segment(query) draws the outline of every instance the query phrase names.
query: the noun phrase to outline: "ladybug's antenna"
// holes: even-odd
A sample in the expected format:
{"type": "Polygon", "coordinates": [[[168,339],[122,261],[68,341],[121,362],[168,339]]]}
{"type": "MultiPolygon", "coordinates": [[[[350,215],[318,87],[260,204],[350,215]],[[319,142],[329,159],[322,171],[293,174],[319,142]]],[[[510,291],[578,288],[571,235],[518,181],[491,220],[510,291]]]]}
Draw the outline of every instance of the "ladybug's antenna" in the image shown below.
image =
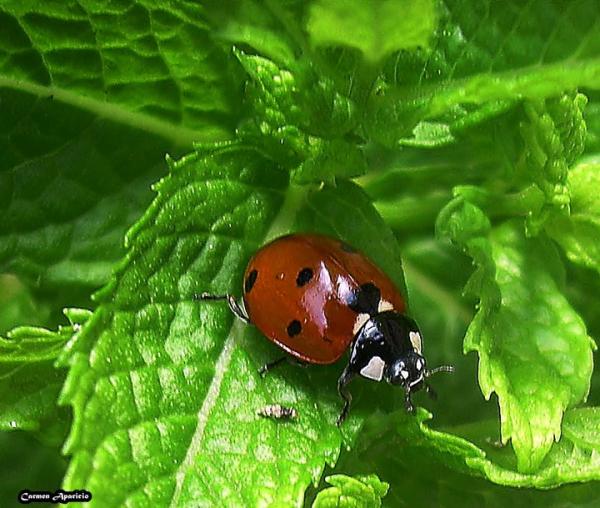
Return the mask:
{"type": "Polygon", "coordinates": [[[443,365],[430,370],[425,371],[425,377],[429,377],[439,372],[444,372],[453,373],[455,370],[453,366],[449,365],[443,365]]]}

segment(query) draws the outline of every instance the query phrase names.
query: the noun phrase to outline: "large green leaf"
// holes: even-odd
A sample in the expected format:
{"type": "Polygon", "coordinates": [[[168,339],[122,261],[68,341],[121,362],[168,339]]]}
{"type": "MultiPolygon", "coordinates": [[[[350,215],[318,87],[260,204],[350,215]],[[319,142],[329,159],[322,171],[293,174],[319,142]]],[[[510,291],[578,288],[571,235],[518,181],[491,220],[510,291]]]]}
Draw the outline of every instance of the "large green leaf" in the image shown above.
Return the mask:
{"type": "MultiPolygon", "coordinates": [[[[334,233],[368,252],[403,287],[400,259],[395,241],[358,187],[345,183],[335,188],[303,187],[288,184],[288,176],[254,151],[232,151],[203,158],[191,155],[174,165],[170,176],[159,183],[154,204],[128,235],[129,253],[109,286],[99,294],[100,305],[67,354],[70,371],[62,398],[73,406],[75,419],[65,450],[73,456],[65,482],[66,487],[92,490],[95,502],[104,506],[130,504],[214,505],[299,504],[307,485],[318,478],[326,463],[335,463],[343,436],[334,423],[340,404],[334,385],[342,367],[292,370],[285,368],[263,380],[258,374],[259,366],[279,355],[276,348],[266,342],[257,331],[235,322],[225,305],[194,302],[193,295],[204,290],[238,294],[244,265],[253,251],[269,238],[297,229],[334,233]],[[274,402],[295,406],[300,414],[298,421],[285,427],[256,417],[256,409],[274,402]]],[[[360,399],[343,429],[347,439],[352,439],[364,414],[380,403],[393,407],[391,394],[360,399]]]]}
{"type": "Polygon", "coordinates": [[[174,138],[187,136],[188,140],[205,136],[204,131],[220,132],[222,121],[214,122],[214,116],[230,116],[236,99],[231,88],[214,84],[230,82],[222,51],[211,40],[202,6],[197,5],[173,4],[165,8],[144,0],[128,0],[119,6],[110,6],[93,0],[65,2],[59,5],[7,0],[2,6],[1,85],[8,89],[26,91],[31,106],[39,96],[72,105],[79,109],[114,118],[118,117],[123,123],[137,125],[146,119],[145,130],[161,133],[171,130],[167,137],[174,138]],[[182,125],[181,131],[168,127],[182,125]]]}
{"type": "Polygon", "coordinates": [[[498,2],[487,0],[475,3],[467,0],[449,0],[441,3],[440,24],[431,50],[418,53],[400,52],[386,63],[385,82],[391,84],[372,100],[371,133],[384,142],[394,144],[399,138],[406,137],[419,122],[426,118],[437,118],[451,125],[470,116],[475,122],[505,108],[508,103],[525,98],[536,99],[549,97],[579,86],[597,87],[600,82],[599,35],[600,12],[594,0],[549,3],[542,0],[527,2],[498,2]]]}
{"type": "Polygon", "coordinates": [[[181,5],[158,6],[151,2],[128,0],[118,6],[92,1],[47,4],[28,0],[3,2],[0,8],[0,169],[0,269],[17,274],[25,282],[48,293],[58,307],[56,291],[71,287],[89,292],[107,281],[114,263],[123,256],[122,239],[125,232],[152,200],[149,185],[164,172],[164,153],[190,147],[193,140],[221,138],[231,132],[238,107],[237,75],[230,70],[226,52],[211,40],[201,6],[181,5]]]}
{"type": "Polygon", "coordinates": [[[546,238],[525,239],[520,221],[512,221],[491,229],[485,215],[474,205],[457,200],[448,207],[440,221],[440,228],[474,258],[478,268],[470,280],[468,289],[480,298],[479,310],[469,327],[465,341],[465,351],[477,351],[480,357],[479,382],[486,399],[495,392],[500,402],[502,441],[511,440],[516,453],[520,470],[524,472],[536,471],[554,441],[559,438],[562,415],[566,408],[586,400],[593,365],[592,354],[593,341],[588,337],[584,323],[561,293],[564,282],[564,271],[556,250],[546,238]]]}
{"type": "Polygon", "coordinates": [[[362,51],[368,60],[375,62],[398,50],[427,46],[436,24],[436,12],[433,0],[378,0],[371,2],[354,1],[344,2],[337,0],[320,0],[312,4],[307,27],[312,43],[316,45],[338,45],[356,48],[362,51]]]}

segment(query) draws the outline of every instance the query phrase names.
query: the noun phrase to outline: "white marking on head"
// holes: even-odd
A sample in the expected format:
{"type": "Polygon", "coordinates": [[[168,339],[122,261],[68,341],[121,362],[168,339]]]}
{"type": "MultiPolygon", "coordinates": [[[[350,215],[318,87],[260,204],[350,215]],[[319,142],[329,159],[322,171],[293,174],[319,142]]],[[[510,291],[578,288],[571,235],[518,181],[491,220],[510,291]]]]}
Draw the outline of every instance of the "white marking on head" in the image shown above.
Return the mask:
{"type": "Polygon", "coordinates": [[[361,369],[360,373],[363,377],[377,381],[381,381],[383,374],[385,363],[379,356],[372,357],[367,365],[361,369]]]}
{"type": "Polygon", "coordinates": [[[416,367],[419,371],[422,370],[424,363],[422,359],[418,358],[415,363],[416,367]]]}
{"type": "Polygon", "coordinates": [[[358,332],[370,318],[369,314],[365,313],[359,313],[354,323],[353,331],[353,335],[356,335],[358,332]]]}
{"type": "Polygon", "coordinates": [[[423,374],[421,374],[418,378],[410,383],[410,385],[411,387],[416,385],[420,383],[423,379],[423,374]]]}
{"type": "Polygon", "coordinates": [[[378,308],[378,313],[380,313],[386,311],[393,310],[394,308],[391,302],[382,299],[379,301],[378,308]]]}
{"type": "Polygon", "coordinates": [[[404,369],[400,371],[401,376],[406,380],[409,376],[409,374],[408,370],[404,370],[404,369]]]}
{"type": "Polygon", "coordinates": [[[422,340],[421,336],[419,332],[412,331],[409,333],[409,337],[411,344],[412,344],[414,349],[417,353],[421,354],[422,350],[422,340]]]}

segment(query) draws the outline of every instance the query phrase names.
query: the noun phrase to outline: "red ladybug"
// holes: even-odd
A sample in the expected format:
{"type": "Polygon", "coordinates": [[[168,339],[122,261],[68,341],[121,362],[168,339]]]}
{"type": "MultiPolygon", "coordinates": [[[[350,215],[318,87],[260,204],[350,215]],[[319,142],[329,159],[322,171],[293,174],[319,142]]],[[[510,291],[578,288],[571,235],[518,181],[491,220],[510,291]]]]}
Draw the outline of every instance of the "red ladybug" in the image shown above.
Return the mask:
{"type": "MultiPolygon", "coordinates": [[[[433,396],[433,392],[425,379],[439,371],[453,371],[452,366],[443,366],[428,371],[422,352],[422,338],[418,327],[414,320],[404,314],[405,304],[404,299],[393,283],[371,260],[342,241],[316,234],[293,234],[278,238],[259,249],[249,262],[244,275],[243,306],[239,305],[233,295],[212,295],[205,293],[198,295],[198,299],[226,299],[232,312],[244,322],[254,324],[265,336],[302,363],[327,364],[336,362],[351,344],[350,360],[338,380],[338,392],[345,403],[336,424],[341,424],[347,414],[352,399],[346,385],[357,375],[376,381],[384,380],[404,388],[406,410],[414,412],[410,394],[424,387],[433,396]]],[[[283,357],[260,368],[262,374],[291,357],[283,357]]]]}

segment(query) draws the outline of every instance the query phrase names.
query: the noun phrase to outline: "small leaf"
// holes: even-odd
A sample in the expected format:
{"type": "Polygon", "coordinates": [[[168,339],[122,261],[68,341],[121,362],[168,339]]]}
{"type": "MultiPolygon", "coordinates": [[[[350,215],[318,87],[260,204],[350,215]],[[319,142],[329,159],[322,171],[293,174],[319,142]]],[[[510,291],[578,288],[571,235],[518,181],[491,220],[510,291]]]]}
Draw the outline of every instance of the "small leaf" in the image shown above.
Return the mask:
{"type": "Polygon", "coordinates": [[[571,212],[569,216],[555,215],[546,227],[550,236],[560,244],[569,259],[573,262],[600,272],[600,246],[598,242],[600,235],[600,205],[598,199],[598,189],[600,189],[600,164],[580,164],[570,171],[568,177],[568,184],[571,195],[571,212]]]}
{"type": "Polygon", "coordinates": [[[60,326],[56,332],[36,327],[18,327],[9,332],[6,338],[0,338],[0,430],[8,431],[17,430],[36,431],[42,440],[56,444],[64,438],[68,418],[66,412],[57,407],[58,394],[66,376],[65,372],[56,368],[54,362],[67,342],[78,332],[89,316],[89,311],[77,309],[65,309],[65,313],[71,322],[70,326],[60,326]]]}
{"type": "Polygon", "coordinates": [[[304,65],[298,66],[299,80],[301,85],[298,96],[298,104],[303,114],[306,131],[312,135],[327,139],[338,138],[350,132],[357,124],[359,119],[356,106],[352,99],[337,90],[334,81],[313,68],[304,65]]]}
{"type": "Polygon", "coordinates": [[[563,426],[563,432],[565,437],[581,448],[600,452],[600,408],[589,407],[587,408],[582,408],[567,412],[564,419],[563,426]]]}
{"type": "Polygon", "coordinates": [[[364,174],[367,170],[365,158],[363,153],[355,144],[338,139],[331,141],[324,141],[311,146],[312,156],[291,172],[292,181],[299,183],[318,182],[324,181],[328,183],[335,183],[335,177],[348,178],[359,176],[364,174]]]}
{"type": "Polygon", "coordinates": [[[309,150],[307,135],[300,129],[302,113],[297,103],[297,90],[296,78],[293,73],[278,66],[272,61],[262,57],[253,55],[248,55],[239,50],[235,50],[236,55],[251,79],[247,92],[248,101],[254,112],[250,117],[240,128],[238,133],[244,142],[261,147],[264,151],[277,160],[293,167],[307,156],[309,150]]]}
{"type": "Polygon", "coordinates": [[[295,183],[324,182],[333,183],[336,177],[348,178],[366,173],[366,163],[363,153],[356,143],[339,137],[347,131],[352,123],[354,114],[352,102],[335,92],[329,81],[320,79],[312,73],[312,69],[299,67],[295,73],[279,67],[273,61],[236,50],[235,53],[252,80],[248,92],[248,98],[255,113],[243,123],[238,132],[242,144],[260,146],[262,151],[283,165],[291,169],[292,179],[295,183]],[[296,73],[307,88],[300,94],[296,73]],[[319,121],[328,114],[333,116],[327,120],[319,121]],[[325,138],[320,138],[315,134],[323,134],[325,138]],[[338,128],[332,131],[332,124],[338,128]]]}
{"type": "Polygon", "coordinates": [[[356,48],[363,52],[366,58],[372,62],[377,62],[395,51],[427,46],[436,24],[436,16],[435,3],[430,0],[376,0],[372,2],[329,0],[320,0],[311,6],[310,17],[307,28],[313,44],[317,46],[340,45],[356,48]]]}
{"type": "Polygon", "coordinates": [[[377,508],[381,507],[381,500],[387,493],[389,486],[388,484],[379,480],[376,475],[362,476],[358,476],[354,478],[342,475],[333,475],[325,478],[326,482],[333,486],[320,491],[316,497],[312,505],[313,508],[333,508],[337,507],[344,508],[377,508]]]}
{"type": "Polygon", "coordinates": [[[560,213],[568,213],[570,195],[567,185],[568,170],[583,151],[586,132],[586,127],[582,113],[587,101],[586,97],[580,94],[564,94],[558,99],[525,103],[524,108],[527,120],[519,124],[524,143],[524,149],[517,162],[517,169],[536,185],[545,195],[545,207],[540,212],[528,217],[528,224],[533,232],[537,232],[544,223],[551,212],[560,213]]]}

